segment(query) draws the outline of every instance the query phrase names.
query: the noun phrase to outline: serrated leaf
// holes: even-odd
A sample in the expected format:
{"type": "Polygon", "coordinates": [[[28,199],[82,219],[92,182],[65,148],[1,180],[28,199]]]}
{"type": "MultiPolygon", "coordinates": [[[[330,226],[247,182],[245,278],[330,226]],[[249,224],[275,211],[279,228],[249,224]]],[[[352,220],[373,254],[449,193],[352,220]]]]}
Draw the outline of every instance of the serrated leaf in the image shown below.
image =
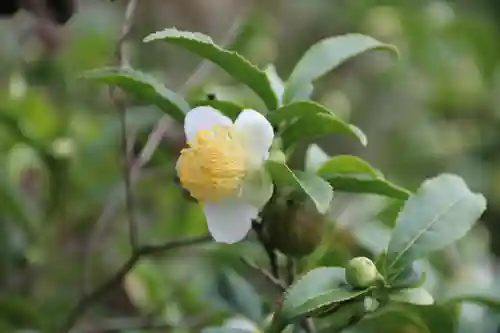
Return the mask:
{"type": "Polygon", "coordinates": [[[305,156],[305,166],[304,168],[306,172],[311,172],[315,173],[319,168],[322,165],[330,158],[329,155],[324,152],[319,146],[315,144],[311,144],[306,151],[305,156]]]}
{"type": "Polygon", "coordinates": [[[244,109],[244,107],[235,103],[230,101],[216,100],[203,100],[195,102],[194,106],[210,106],[218,110],[225,115],[230,118],[234,121],[242,110],[244,109]]]}
{"type": "Polygon", "coordinates": [[[154,105],[180,122],[183,122],[185,116],[190,110],[189,104],[179,95],[165,87],[161,82],[157,81],[154,77],[140,71],[135,70],[131,68],[126,68],[106,67],[85,72],[81,77],[86,79],[98,81],[110,85],[114,85],[119,87],[138,102],[141,103],[154,105]]]}
{"type": "Polygon", "coordinates": [[[351,290],[346,284],[344,277],[345,276],[344,269],[339,267],[322,267],[311,270],[303,276],[289,288],[285,296],[280,313],[280,319],[288,323],[299,319],[309,315],[314,312],[326,307],[329,307],[337,303],[343,302],[361,295],[367,292],[366,290],[356,291],[351,290]]]}
{"type": "Polygon", "coordinates": [[[275,109],[278,105],[278,99],[274,92],[270,82],[266,73],[254,65],[236,52],[232,51],[226,50],[215,44],[209,36],[203,34],[177,30],[178,29],[167,29],[153,33],[144,38],[144,42],[149,42],[159,40],[165,41],[181,47],[202,57],[216,64],[230,75],[247,85],[251,89],[262,99],[269,110],[275,109]]]}
{"type": "Polygon", "coordinates": [[[431,305],[434,303],[434,299],[430,293],[425,289],[420,287],[418,288],[404,289],[393,293],[389,295],[390,300],[394,302],[408,303],[418,305],[431,305]]]}
{"type": "Polygon", "coordinates": [[[333,157],[326,162],[317,170],[317,174],[329,182],[335,190],[354,193],[367,193],[376,194],[398,199],[406,200],[411,194],[408,190],[393,184],[386,180],[382,174],[378,170],[374,168],[367,162],[355,156],[347,155],[339,155],[333,157]]]}
{"type": "Polygon", "coordinates": [[[482,195],[471,192],[465,183],[460,177],[450,174],[443,174],[434,178],[425,181],[416,193],[407,200],[397,219],[396,226],[392,234],[385,259],[384,274],[387,281],[393,281],[409,263],[430,253],[443,248],[464,236],[481,216],[486,207],[486,200],[482,195]]]}
{"type": "Polygon", "coordinates": [[[279,125],[284,122],[287,122],[287,126],[284,129],[282,136],[284,146],[287,148],[299,140],[306,138],[311,138],[322,135],[336,133],[341,133],[350,135],[360,141],[362,145],[366,146],[367,142],[366,136],[360,129],[353,125],[345,122],[334,114],[329,110],[320,104],[310,101],[301,101],[283,106],[268,114],[268,120],[274,125],[279,125]],[[293,122],[288,124],[288,120],[293,122]]]}
{"type": "Polygon", "coordinates": [[[280,186],[289,186],[303,191],[314,203],[319,213],[323,214],[329,209],[333,196],[333,191],[330,185],[323,179],[313,174],[300,171],[293,171],[285,164],[278,161],[268,160],[266,166],[269,171],[274,182],[280,186]]]}
{"type": "Polygon", "coordinates": [[[334,69],[345,61],[362,53],[373,50],[386,50],[398,54],[397,49],[391,45],[382,43],[371,37],[359,34],[349,34],[341,36],[337,36],[324,39],[315,44],[308,49],[294,68],[286,84],[284,99],[284,103],[289,103],[304,95],[306,96],[310,94],[311,86],[312,82],[334,69]]]}

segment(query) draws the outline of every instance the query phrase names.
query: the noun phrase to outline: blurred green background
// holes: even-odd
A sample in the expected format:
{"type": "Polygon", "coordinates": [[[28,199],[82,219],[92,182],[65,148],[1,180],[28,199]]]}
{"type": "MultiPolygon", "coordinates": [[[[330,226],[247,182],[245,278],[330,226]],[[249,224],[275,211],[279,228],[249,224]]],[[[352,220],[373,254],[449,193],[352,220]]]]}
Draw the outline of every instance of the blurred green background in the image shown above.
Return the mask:
{"type": "MultiPolygon", "coordinates": [[[[323,137],[319,143],[330,154],[347,153],[362,156],[395,183],[413,190],[426,178],[445,172],[458,173],[474,191],[485,193],[489,206],[481,222],[465,239],[421,263],[427,274],[426,286],[438,301],[469,290],[491,297],[491,308],[467,303],[460,307],[440,305],[420,310],[423,320],[397,311],[358,324],[351,332],[415,333],[420,332],[500,332],[500,273],[496,257],[500,252],[500,114],[500,2],[496,0],[417,1],[403,0],[305,0],[241,1],[217,0],[142,0],[139,5],[132,41],[132,66],[154,74],[173,90],[183,90],[192,102],[214,92],[219,99],[231,99],[250,107],[260,107],[254,95],[216,68],[210,68],[199,78],[188,81],[201,59],[179,49],[161,44],[142,45],[141,41],[148,33],[168,27],[204,32],[263,67],[273,62],[284,79],[304,51],[323,37],[357,31],[398,46],[402,58],[395,64],[384,55],[370,54],[354,59],[318,82],[314,98],[330,107],[336,114],[362,128],[370,140],[366,148],[345,137],[323,137]]],[[[123,200],[119,123],[106,88],[77,79],[81,71],[112,64],[126,1],[81,1],[78,11],[60,31],[60,45],[47,45],[32,32],[33,18],[24,11],[0,21],[0,170],[0,333],[25,329],[53,332],[84,292],[89,291],[116,271],[130,254],[123,200]],[[110,197],[116,205],[109,210],[110,197]]],[[[267,293],[260,278],[239,261],[242,255],[264,266],[268,264],[261,248],[254,242],[231,245],[208,244],[169,252],[159,257],[143,259],[119,286],[92,306],[79,322],[81,332],[139,332],[152,332],[134,327],[152,323],[158,324],[157,332],[199,332],[202,326],[219,324],[228,318],[245,317],[259,323],[273,303],[256,295],[267,293]]],[[[175,181],[174,167],[179,147],[179,129],[173,127],[141,174],[134,191],[141,244],[155,244],[182,236],[206,234],[207,230],[199,206],[186,200],[175,181]]],[[[328,232],[317,251],[300,262],[301,272],[320,265],[342,265],[354,255],[374,255],[386,244],[389,222],[401,203],[372,196],[336,194],[328,232]]],[[[129,124],[135,140],[133,152],[139,152],[162,112],[151,107],[130,108],[129,124]]]]}

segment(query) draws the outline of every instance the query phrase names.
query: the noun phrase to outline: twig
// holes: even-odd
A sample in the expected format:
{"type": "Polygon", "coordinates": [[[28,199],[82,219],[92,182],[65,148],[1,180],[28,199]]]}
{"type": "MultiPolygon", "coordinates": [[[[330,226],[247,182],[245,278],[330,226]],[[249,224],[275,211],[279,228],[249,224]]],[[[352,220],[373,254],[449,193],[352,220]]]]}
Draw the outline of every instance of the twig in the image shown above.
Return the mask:
{"type": "MultiPolygon", "coordinates": [[[[138,245],[137,236],[138,238],[138,228],[134,214],[135,214],[133,193],[131,183],[131,163],[129,155],[129,144],[127,122],[127,108],[122,97],[118,95],[116,89],[112,88],[110,91],[111,96],[118,110],[120,125],[120,139],[122,148],[123,160],[123,166],[125,189],[125,201],[129,230],[129,237],[131,246],[134,252],[138,245]]],[[[132,30],[135,13],[138,4],[138,0],[130,0],[127,5],[124,20],[121,31],[121,35],[116,50],[116,60],[120,67],[128,67],[130,63],[129,55],[127,51],[127,40],[132,30]]]]}
{"type": "Polygon", "coordinates": [[[60,333],[67,332],[76,324],[78,320],[90,306],[105,296],[110,291],[121,283],[125,277],[134,267],[141,257],[148,256],[153,256],[157,254],[182,247],[205,243],[212,240],[211,236],[208,235],[204,236],[200,236],[174,240],[158,245],[146,245],[139,247],[125,263],[121,267],[116,273],[87,295],[80,299],[76,306],[70,313],[59,331],[60,333]]]}
{"type": "Polygon", "coordinates": [[[263,268],[260,267],[252,263],[246,259],[244,258],[240,258],[242,262],[252,269],[258,272],[263,276],[270,282],[275,286],[281,290],[283,293],[286,289],[286,287],[281,280],[278,279],[272,274],[263,268]]]}
{"type": "MultiPolygon", "coordinates": [[[[98,247],[101,237],[109,227],[109,225],[119,208],[122,198],[123,187],[121,185],[112,191],[104,205],[103,211],[95,223],[95,227],[89,238],[84,261],[84,267],[88,266],[88,259],[91,255],[98,247]]],[[[139,155],[133,163],[130,172],[130,186],[132,186],[138,181],[142,167],[147,164],[160,144],[162,140],[172,127],[171,119],[166,115],[160,119],[151,132],[145,145],[139,155]]],[[[179,92],[183,93],[191,86],[197,82],[201,82],[203,78],[207,76],[212,65],[209,61],[203,60],[182,86],[180,87],[179,92]]],[[[224,47],[232,41],[239,31],[242,25],[244,13],[238,16],[227,33],[219,44],[224,47]]],[[[89,271],[85,267],[84,272],[89,271]]],[[[88,281],[88,278],[83,279],[88,281]]]]}

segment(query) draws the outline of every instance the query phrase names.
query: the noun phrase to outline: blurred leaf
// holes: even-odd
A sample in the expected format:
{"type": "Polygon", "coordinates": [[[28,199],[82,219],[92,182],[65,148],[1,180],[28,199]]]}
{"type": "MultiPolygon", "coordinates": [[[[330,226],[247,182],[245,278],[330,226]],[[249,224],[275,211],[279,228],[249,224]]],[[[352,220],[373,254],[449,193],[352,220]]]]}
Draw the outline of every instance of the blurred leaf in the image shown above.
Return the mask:
{"type": "Polygon", "coordinates": [[[250,283],[233,271],[227,270],[217,279],[217,289],[219,294],[231,310],[248,318],[259,323],[263,318],[262,307],[262,302],[260,297],[250,283]]]}
{"type": "Polygon", "coordinates": [[[482,195],[471,192],[463,180],[458,175],[444,174],[425,181],[416,193],[409,198],[399,216],[388,247],[383,273],[389,283],[393,282],[401,273],[404,268],[414,260],[447,246],[465,235],[481,215],[486,207],[486,201],[482,195]]]}
{"type": "Polygon", "coordinates": [[[278,99],[265,72],[261,70],[236,52],[226,50],[216,45],[210,37],[203,34],[184,31],[180,31],[176,29],[167,29],[150,34],[144,39],[145,43],[158,40],[162,40],[179,46],[215,63],[232,76],[248,86],[251,89],[262,99],[269,110],[275,109],[278,105],[278,99]]]}
{"type": "Polygon", "coordinates": [[[206,328],[202,329],[201,333],[254,333],[251,331],[247,330],[238,328],[218,327],[208,327],[210,328],[206,328]]]}
{"type": "Polygon", "coordinates": [[[322,165],[329,159],[329,155],[324,152],[319,146],[315,144],[311,144],[307,149],[305,155],[305,164],[304,168],[306,172],[310,172],[315,173],[319,168],[322,165]]]}
{"type": "Polygon", "coordinates": [[[500,314],[500,297],[495,297],[491,295],[477,294],[464,294],[462,295],[457,295],[451,298],[449,298],[441,302],[445,304],[471,303],[478,304],[486,307],[500,314]]]}
{"type": "Polygon", "coordinates": [[[20,328],[32,327],[34,328],[43,329],[44,323],[43,313],[28,299],[19,295],[4,294],[0,296],[0,321],[3,321],[9,324],[13,327],[20,328]]]}
{"type": "Polygon", "coordinates": [[[203,100],[195,102],[194,107],[201,106],[210,106],[218,110],[222,113],[230,118],[234,121],[242,110],[245,108],[231,101],[215,100],[203,100]]]}
{"type": "Polygon", "coordinates": [[[300,171],[292,171],[286,164],[276,161],[268,160],[266,166],[270,173],[275,183],[279,186],[289,186],[303,191],[314,203],[319,213],[324,213],[329,209],[333,196],[333,191],[330,185],[321,178],[313,174],[300,171]]]}
{"type": "Polygon", "coordinates": [[[285,147],[289,147],[301,139],[314,137],[326,134],[337,133],[342,133],[350,135],[356,138],[365,147],[367,143],[367,139],[364,133],[360,129],[355,126],[345,122],[334,114],[329,110],[320,104],[310,101],[301,101],[283,106],[268,114],[269,121],[274,125],[279,125],[283,122],[287,122],[294,121],[285,125],[282,137],[284,142],[285,147]]]}
{"type": "Polygon", "coordinates": [[[439,333],[448,332],[456,332],[457,326],[457,313],[454,307],[439,305],[423,306],[404,303],[392,303],[377,310],[373,313],[366,316],[361,325],[382,332],[394,333],[401,332],[402,328],[417,332],[439,333]]]}
{"type": "Polygon", "coordinates": [[[298,95],[302,94],[304,90],[310,90],[311,83],[335,68],[345,61],[362,53],[372,50],[385,50],[398,54],[397,49],[391,45],[382,43],[370,37],[359,34],[349,34],[341,36],[337,36],[324,39],[315,44],[308,49],[294,68],[286,84],[284,100],[286,104],[297,99],[298,95]]]}
{"type": "Polygon", "coordinates": [[[108,67],[87,71],[81,76],[86,79],[95,80],[106,84],[118,86],[133,97],[137,102],[154,105],[180,122],[184,122],[184,116],[190,111],[190,107],[186,101],[179,95],[168,89],[160,82],[153,77],[140,71],[135,70],[131,68],[120,68],[108,67]]]}
{"type": "Polygon", "coordinates": [[[405,289],[392,293],[391,293],[389,297],[391,301],[414,304],[417,305],[430,305],[434,303],[434,300],[432,296],[426,289],[420,287],[418,288],[405,289]]]}
{"type": "Polygon", "coordinates": [[[282,99],[284,92],[284,82],[279,76],[274,65],[273,64],[269,64],[265,69],[265,73],[271,85],[271,87],[277,97],[278,101],[278,106],[281,105],[282,99]]]}
{"type": "Polygon", "coordinates": [[[381,173],[365,161],[356,156],[346,155],[340,155],[331,158],[326,162],[317,170],[317,174],[328,181],[335,190],[356,193],[369,193],[383,195],[389,197],[405,200],[411,193],[407,190],[391,183],[385,179],[381,173]]]}

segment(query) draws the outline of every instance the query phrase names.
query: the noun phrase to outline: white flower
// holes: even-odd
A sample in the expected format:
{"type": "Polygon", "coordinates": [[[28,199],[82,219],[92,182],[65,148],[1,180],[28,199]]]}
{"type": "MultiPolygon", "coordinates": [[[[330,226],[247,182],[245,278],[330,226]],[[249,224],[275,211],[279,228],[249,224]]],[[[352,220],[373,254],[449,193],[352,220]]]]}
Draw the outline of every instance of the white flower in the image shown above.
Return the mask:
{"type": "Polygon", "coordinates": [[[189,147],[182,151],[176,166],[181,184],[196,199],[202,204],[210,233],[217,242],[234,243],[243,239],[251,228],[251,221],[256,218],[260,210],[272,195],[273,188],[271,180],[263,165],[269,154],[269,150],[274,137],[273,129],[271,125],[263,115],[254,110],[246,109],[241,112],[234,123],[228,118],[212,107],[202,106],[193,109],[186,115],[184,127],[187,140],[189,147]]]}

